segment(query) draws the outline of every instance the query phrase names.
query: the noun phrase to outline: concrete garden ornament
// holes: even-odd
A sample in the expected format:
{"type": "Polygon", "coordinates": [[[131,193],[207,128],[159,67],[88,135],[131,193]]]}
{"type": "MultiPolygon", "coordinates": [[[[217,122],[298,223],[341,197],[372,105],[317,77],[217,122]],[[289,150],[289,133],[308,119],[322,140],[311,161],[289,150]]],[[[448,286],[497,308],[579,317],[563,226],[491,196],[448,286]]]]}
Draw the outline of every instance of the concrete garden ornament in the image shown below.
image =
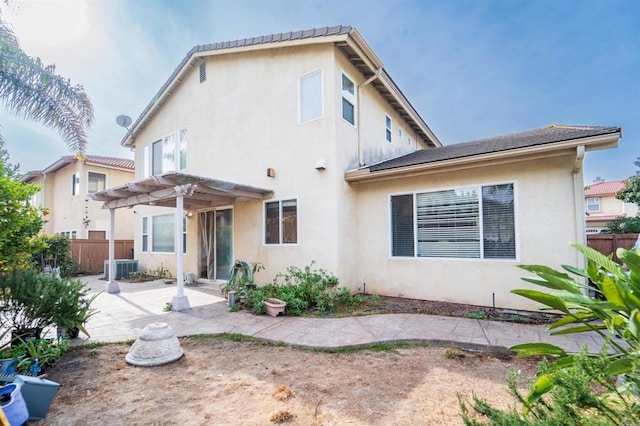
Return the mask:
{"type": "Polygon", "coordinates": [[[177,338],[168,324],[164,323],[151,323],[144,328],[124,359],[130,364],[140,366],[157,366],[169,363],[175,361],[183,356],[183,351],[177,338]]]}

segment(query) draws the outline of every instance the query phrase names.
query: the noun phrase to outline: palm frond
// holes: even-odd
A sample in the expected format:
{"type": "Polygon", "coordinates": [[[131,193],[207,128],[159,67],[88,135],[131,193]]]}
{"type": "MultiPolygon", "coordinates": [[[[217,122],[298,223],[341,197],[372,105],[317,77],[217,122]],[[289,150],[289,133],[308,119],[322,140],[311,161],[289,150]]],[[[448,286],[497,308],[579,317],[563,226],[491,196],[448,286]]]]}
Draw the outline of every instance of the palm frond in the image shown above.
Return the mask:
{"type": "Polygon", "coordinates": [[[70,81],[55,73],[55,65],[44,66],[39,58],[34,58],[26,54],[20,47],[18,41],[10,27],[0,18],[0,98],[10,112],[25,118],[36,120],[58,132],[71,151],[77,154],[85,154],[87,139],[86,129],[93,123],[93,107],[82,86],[72,85],[70,81]]]}

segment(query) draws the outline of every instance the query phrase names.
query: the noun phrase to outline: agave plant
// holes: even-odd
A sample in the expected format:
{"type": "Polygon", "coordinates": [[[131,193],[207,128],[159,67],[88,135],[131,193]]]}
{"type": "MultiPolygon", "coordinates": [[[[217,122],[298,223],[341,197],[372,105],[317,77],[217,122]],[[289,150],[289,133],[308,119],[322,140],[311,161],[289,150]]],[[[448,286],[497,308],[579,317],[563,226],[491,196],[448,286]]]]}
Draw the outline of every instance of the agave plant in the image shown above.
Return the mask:
{"type": "MultiPolygon", "coordinates": [[[[621,266],[602,254],[590,248],[577,244],[571,244],[588,259],[585,269],[562,265],[565,271],[574,275],[575,279],[566,273],[545,266],[535,265],[522,265],[521,268],[532,273],[538,277],[524,277],[523,280],[552,290],[552,292],[520,289],[511,292],[543,304],[543,309],[552,309],[562,312],[564,316],[548,327],[552,335],[589,332],[596,332],[605,339],[601,352],[607,359],[606,373],[613,379],[621,375],[626,388],[633,387],[637,394],[640,378],[638,371],[640,363],[640,250],[618,249],[616,254],[626,266],[621,266]],[[593,285],[585,284],[588,278],[593,285]]],[[[553,365],[556,370],[574,365],[579,354],[568,352],[557,346],[546,343],[528,343],[510,347],[520,356],[545,356],[557,358],[553,365]]],[[[525,411],[538,401],[555,386],[548,374],[540,374],[526,399],[525,411]]]]}

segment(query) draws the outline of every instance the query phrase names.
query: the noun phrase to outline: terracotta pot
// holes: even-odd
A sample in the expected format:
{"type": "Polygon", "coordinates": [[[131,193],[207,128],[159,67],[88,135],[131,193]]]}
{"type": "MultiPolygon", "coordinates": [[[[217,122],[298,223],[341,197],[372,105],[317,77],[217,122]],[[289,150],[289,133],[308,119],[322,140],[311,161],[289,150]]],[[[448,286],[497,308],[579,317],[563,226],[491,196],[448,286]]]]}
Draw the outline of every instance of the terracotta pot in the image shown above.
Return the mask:
{"type": "Polygon", "coordinates": [[[273,298],[269,298],[264,301],[265,310],[268,315],[275,317],[280,314],[284,314],[285,308],[287,303],[279,299],[273,298]]]}

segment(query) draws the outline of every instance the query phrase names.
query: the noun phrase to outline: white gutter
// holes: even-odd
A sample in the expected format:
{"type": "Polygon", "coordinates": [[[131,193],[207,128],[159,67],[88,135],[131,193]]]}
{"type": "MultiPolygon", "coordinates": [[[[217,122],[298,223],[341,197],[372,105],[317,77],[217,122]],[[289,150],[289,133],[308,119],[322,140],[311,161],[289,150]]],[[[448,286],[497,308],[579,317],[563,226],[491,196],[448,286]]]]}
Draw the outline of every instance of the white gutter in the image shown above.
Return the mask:
{"type": "Polygon", "coordinates": [[[445,160],[371,172],[368,168],[349,171],[345,172],[345,180],[350,182],[383,180],[435,172],[444,169],[477,167],[479,163],[484,163],[491,161],[492,165],[501,162],[510,162],[515,161],[524,156],[532,156],[537,155],[541,157],[556,155],[555,152],[569,149],[573,150],[582,145],[586,151],[616,147],[621,133],[613,133],[611,134],[603,135],[579,139],[508,150],[445,160]]]}
{"type": "MultiPolygon", "coordinates": [[[[574,204],[575,220],[576,224],[575,229],[575,242],[582,245],[586,245],[586,219],[584,208],[584,188],[583,163],[585,155],[585,145],[580,145],[576,147],[576,157],[574,165],[573,176],[574,204]]],[[[585,269],[585,260],[584,256],[577,255],[577,267],[585,269]]]]}

